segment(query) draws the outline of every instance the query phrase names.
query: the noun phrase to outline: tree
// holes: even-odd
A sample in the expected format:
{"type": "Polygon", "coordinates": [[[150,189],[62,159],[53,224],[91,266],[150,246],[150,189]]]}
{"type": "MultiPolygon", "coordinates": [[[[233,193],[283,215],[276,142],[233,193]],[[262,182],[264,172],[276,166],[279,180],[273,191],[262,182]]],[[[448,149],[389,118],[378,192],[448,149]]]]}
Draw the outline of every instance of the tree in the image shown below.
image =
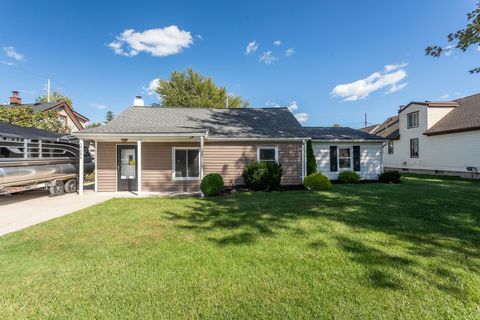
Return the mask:
{"type": "Polygon", "coordinates": [[[216,86],[210,77],[205,77],[189,68],[187,71],[180,72],[176,71],[172,72],[169,80],[160,80],[156,92],[160,95],[163,106],[177,107],[214,108],[225,108],[228,96],[228,108],[237,108],[248,107],[249,103],[239,96],[229,95],[225,87],[220,87],[216,86]]]}
{"type": "Polygon", "coordinates": [[[342,127],[340,124],[336,123],[335,123],[331,126],[334,127],[342,127]]]}
{"type": "Polygon", "coordinates": [[[112,111],[108,111],[106,114],[106,123],[112,121],[115,117],[114,113],[112,111]]]}
{"type": "Polygon", "coordinates": [[[307,175],[318,172],[317,171],[317,167],[316,160],[312,144],[311,140],[308,140],[307,143],[307,175]]]}
{"type": "Polygon", "coordinates": [[[86,129],[99,127],[103,125],[101,122],[93,122],[85,126],[86,129]]]}
{"type": "Polygon", "coordinates": [[[27,127],[33,127],[53,132],[60,133],[66,133],[70,130],[64,127],[60,121],[59,121],[57,112],[53,110],[40,112],[35,113],[31,106],[21,106],[23,107],[0,108],[0,121],[2,121],[15,125],[27,127]]]}
{"type": "MultiPolygon", "coordinates": [[[[476,8],[471,12],[467,14],[467,26],[463,29],[459,30],[454,33],[450,33],[447,37],[448,42],[452,43],[444,48],[437,45],[427,47],[425,50],[425,54],[431,56],[439,58],[443,54],[453,49],[459,49],[464,53],[469,47],[479,45],[480,43],[480,1],[476,3],[476,8]]],[[[471,73],[480,73],[480,66],[469,71],[471,73]]]]}
{"type": "MultiPolygon", "coordinates": [[[[73,104],[71,99],[67,96],[65,96],[56,91],[55,91],[51,94],[50,98],[50,102],[63,102],[67,103],[73,110],[73,104]]],[[[48,96],[46,95],[41,95],[43,96],[38,96],[35,101],[38,103],[47,103],[48,99],[48,96]]]]}

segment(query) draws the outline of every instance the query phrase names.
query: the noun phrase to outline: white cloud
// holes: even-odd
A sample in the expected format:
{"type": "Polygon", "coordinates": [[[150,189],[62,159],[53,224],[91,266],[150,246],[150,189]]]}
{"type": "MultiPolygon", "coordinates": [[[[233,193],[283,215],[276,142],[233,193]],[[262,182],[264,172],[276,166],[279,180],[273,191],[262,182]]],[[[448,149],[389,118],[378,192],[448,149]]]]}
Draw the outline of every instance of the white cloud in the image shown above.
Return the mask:
{"type": "Polygon", "coordinates": [[[480,51],[480,46],[478,46],[477,49],[477,51],[480,51]]]}
{"type": "Polygon", "coordinates": [[[290,112],[294,113],[293,112],[297,110],[298,110],[298,105],[296,101],[291,101],[293,102],[290,102],[289,106],[286,107],[290,110],[290,112]]]}
{"type": "MultiPolygon", "coordinates": [[[[406,70],[400,69],[396,70],[393,72],[376,72],[365,78],[349,83],[336,85],[329,95],[336,97],[341,97],[345,101],[354,101],[367,98],[369,94],[378,90],[385,88],[387,89],[385,93],[392,93],[403,89],[408,83],[399,83],[408,76],[406,70]]],[[[387,70],[387,66],[385,66],[384,70],[387,70]]]]}
{"type": "Polygon", "coordinates": [[[388,94],[389,93],[393,93],[399,91],[408,85],[408,83],[402,83],[398,85],[393,85],[388,89],[386,93],[388,94]]]}
{"type": "Polygon", "coordinates": [[[159,78],[156,78],[150,81],[148,87],[144,89],[148,95],[152,95],[157,94],[155,90],[158,88],[160,80],[159,78]]]}
{"type": "Polygon", "coordinates": [[[385,66],[384,69],[386,73],[393,71],[406,67],[410,63],[402,63],[398,64],[390,64],[385,66]]]}
{"type": "Polygon", "coordinates": [[[282,41],[280,40],[275,40],[273,43],[274,46],[280,46],[282,43],[282,41]]]}
{"type": "Polygon", "coordinates": [[[285,56],[290,57],[288,56],[292,56],[295,52],[293,48],[288,48],[285,52],[285,56]]]}
{"type": "Polygon", "coordinates": [[[200,40],[203,41],[203,39],[202,35],[199,34],[195,36],[200,40]]]}
{"type": "Polygon", "coordinates": [[[6,61],[2,61],[4,60],[0,61],[0,63],[8,66],[16,66],[16,64],[12,62],[6,61]]]}
{"type": "Polygon", "coordinates": [[[278,59],[278,57],[274,56],[272,51],[265,51],[260,57],[259,61],[264,63],[267,64],[271,64],[277,61],[278,59]]]}
{"type": "Polygon", "coordinates": [[[310,116],[309,115],[308,113],[303,112],[301,113],[294,113],[294,115],[299,122],[302,123],[308,121],[310,116]]]}
{"type": "Polygon", "coordinates": [[[449,94],[445,94],[441,96],[440,95],[439,99],[447,99],[451,96],[449,94]]]}
{"type": "Polygon", "coordinates": [[[248,55],[252,54],[256,52],[259,46],[259,45],[255,40],[250,42],[249,42],[245,50],[245,54],[248,55]]]}
{"type": "Polygon", "coordinates": [[[132,29],[128,29],[115,38],[117,39],[107,45],[117,54],[130,57],[135,56],[141,52],[145,52],[149,53],[153,56],[162,57],[180,53],[183,49],[188,48],[193,44],[193,40],[189,31],[180,30],[176,25],[163,28],[149,29],[142,32],[137,32],[132,29]]]}
{"type": "Polygon", "coordinates": [[[107,108],[107,106],[103,104],[96,103],[92,103],[94,104],[91,104],[91,106],[100,110],[103,110],[107,108]]]}
{"type": "Polygon", "coordinates": [[[10,47],[3,47],[3,50],[6,56],[10,58],[14,59],[18,61],[24,60],[24,56],[18,52],[17,52],[13,46],[8,46],[10,47]]]}

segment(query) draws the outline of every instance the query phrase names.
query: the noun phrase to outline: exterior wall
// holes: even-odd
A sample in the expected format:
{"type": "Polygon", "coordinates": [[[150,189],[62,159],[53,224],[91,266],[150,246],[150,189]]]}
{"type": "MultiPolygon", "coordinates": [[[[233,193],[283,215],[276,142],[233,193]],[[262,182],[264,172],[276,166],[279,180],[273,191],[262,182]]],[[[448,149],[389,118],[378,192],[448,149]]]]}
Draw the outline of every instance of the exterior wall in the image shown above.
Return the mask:
{"type": "MultiPolygon", "coordinates": [[[[222,175],[226,186],[244,185],[242,174],[245,163],[257,160],[257,146],[277,147],[279,160],[283,167],[282,185],[298,185],[302,184],[301,175],[301,142],[288,143],[268,142],[210,142],[206,141],[204,147],[204,175],[215,172],[222,175]]],[[[142,142],[142,191],[149,192],[188,191],[199,191],[200,180],[190,181],[172,180],[172,147],[199,147],[199,143],[151,142],[142,142]]],[[[117,181],[116,145],[121,143],[109,142],[97,142],[97,191],[116,191],[117,181]]]]}
{"type": "Polygon", "coordinates": [[[312,145],[317,163],[317,171],[325,175],[332,180],[336,180],[340,172],[346,170],[353,170],[353,146],[356,145],[360,146],[360,171],[356,172],[365,180],[374,180],[378,179],[378,175],[383,172],[383,150],[382,146],[384,142],[361,143],[343,142],[317,142],[313,141],[312,145]],[[337,172],[330,172],[330,146],[337,146],[338,148],[347,147],[352,148],[351,154],[352,160],[351,159],[352,168],[348,169],[340,169],[339,167],[337,172]]]}
{"type": "Polygon", "coordinates": [[[67,120],[66,126],[70,129],[70,132],[78,132],[79,130],[76,125],[73,121],[69,114],[65,111],[63,107],[61,108],[55,109],[59,115],[65,116],[67,120]]]}
{"type": "Polygon", "coordinates": [[[283,169],[282,185],[298,185],[302,184],[301,175],[301,153],[302,149],[301,142],[290,143],[248,142],[206,142],[204,150],[204,174],[215,173],[221,174],[226,185],[231,186],[244,184],[242,173],[245,164],[257,160],[257,147],[263,146],[274,147],[278,147],[278,153],[279,161],[282,165],[283,169]]]}
{"type": "Polygon", "coordinates": [[[384,153],[385,167],[398,169],[423,170],[462,172],[467,172],[466,168],[470,166],[475,167],[480,171],[480,130],[447,134],[428,136],[423,133],[437,121],[441,119],[441,115],[446,115],[451,108],[428,108],[424,106],[411,105],[405,112],[400,113],[399,121],[400,131],[400,139],[394,142],[394,155],[389,155],[386,146],[384,153]],[[419,111],[419,127],[415,128],[407,129],[407,114],[415,111],[419,111]],[[419,158],[410,158],[410,139],[419,138],[419,158]]]}
{"type": "Polygon", "coordinates": [[[428,108],[427,109],[427,129],[429,129],[441,119],[454,109],[454,107],[430,107],[428,108]]]}

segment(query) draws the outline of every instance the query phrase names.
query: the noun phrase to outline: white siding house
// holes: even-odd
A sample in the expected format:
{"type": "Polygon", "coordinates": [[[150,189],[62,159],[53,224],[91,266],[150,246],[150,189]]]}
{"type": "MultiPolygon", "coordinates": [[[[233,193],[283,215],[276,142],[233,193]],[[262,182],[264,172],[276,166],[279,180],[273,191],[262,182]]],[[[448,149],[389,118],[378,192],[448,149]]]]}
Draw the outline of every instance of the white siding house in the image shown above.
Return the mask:
{"type": "Polygon", "coordinates": [[[480,171],[480,95],[475,95],[452,101],[440,102],[412,102],[400,110],[398,116],[398,138],[389,142],[391,147],[385,146],[384,153],[384,162],[385,168],[412,172],[456,175],[471,178],[480,178],[480,174],[475,172],[480,171]]]}
{"type": "Polygon", "coordinates": [[[377,180],[379,175],[383,172],[383,148],[386,143],[386,139],[350,128],[320,127],[307,127],[305,128],[312,139],[312,146],[316,160],[317,167],[317,171],[325,175],[331,180],[336,180],[340,172],[348,170],[355,171],[359,174],[362,180],[377,180]]]}

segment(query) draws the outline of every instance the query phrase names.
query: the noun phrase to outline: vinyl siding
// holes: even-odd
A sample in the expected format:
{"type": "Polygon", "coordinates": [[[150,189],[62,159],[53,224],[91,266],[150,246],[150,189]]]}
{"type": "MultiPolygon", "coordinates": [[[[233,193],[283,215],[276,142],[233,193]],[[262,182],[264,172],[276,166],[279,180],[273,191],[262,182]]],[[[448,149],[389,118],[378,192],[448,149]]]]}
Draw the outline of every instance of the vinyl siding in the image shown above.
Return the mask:
{"type": "Polygon", "coordinates": [[[408,108],[408,112],[404,112],[400,113],[399,121],[400,131],[400,140],[394,141],[394,154],[390,156],[385,148],[385,167],[400,169],[411,169],[448,171],[459,172],[467,172],[466,168],[470,166],[480,168],[480,130],[430,136],[424,134],[427,129],[432,126],[448,113],[451,108],[428,108],[424,106],[417,105],[413,105],[408,108]],[[414,111],[419,111],[419,128],[407,129],[407,114],[414,111]],[[419,158],[410,158],[410,139],[419,138],[419,158]]]}
{"type": "MultiPolygon", "coordinates": [[[[215,172],[222,175],[226,186],[244,185],[242,174],[245,163],[257,160],[257,146],[269,146],[278,148],[279,161],[283,167],[282,185],[301,185],[301,143],[272,143],[264,142],[260,143],[250,142],[207,142],[204,146],[204,175],[215,172]]],[[[199,147],[199,143],[181,143],[143,142],[142,147],[142,191],[149,192],[188,191],[199,191],[200,181],[188,181],[172,180],[172,147],[199,147]]],[[[116,191],[117,180],[116,165],[116,143],[106,142],[97,142],[98,163],[97,176],[97,191],[116,191]]]]}
{"type": "Polygon", "coordinates": [[[225,185],[229,186],[236,185],[243,185],[244,181],[242,175],[245,164],[257,160],[257,147],[263,146],[268,147],[277,147],[279,160],[282,165],[283,169],[282,185],[301,185],[301,143],[271,143],[265,142],[259,143],[237,142],[209,142],[205,144],[204,155],[204,174],[215,173],[221,174],[224,180],[225,185]]]}
{"type": "Polygon", "coordinates": [[[356,172],[361,176],[362,179],[369,180],[374,180],[378,179],[378,175],[383,172],[383,156],[382,143],[362,143],[330,142],[313,142],[312,145],[317,163],[317,171],[325,175],[332,180],[336,180],[339,172],[349,169],[341,169],[339,168],[337,172],[330,172],[330,146],[337,146],[338,148],[347,147],[351,148],[351,168],[348,170],[353,170],[353,145],[357,145],[360,146],[360,171],[356,172]]]}
{"type": "Polygon", "coordinates": [[[116,152],[116,143],[106,142],[97,142],[96,158],[96,162],[97,188],[98,191],[113,192],[117,191],[117,180],[116,152]]]}

